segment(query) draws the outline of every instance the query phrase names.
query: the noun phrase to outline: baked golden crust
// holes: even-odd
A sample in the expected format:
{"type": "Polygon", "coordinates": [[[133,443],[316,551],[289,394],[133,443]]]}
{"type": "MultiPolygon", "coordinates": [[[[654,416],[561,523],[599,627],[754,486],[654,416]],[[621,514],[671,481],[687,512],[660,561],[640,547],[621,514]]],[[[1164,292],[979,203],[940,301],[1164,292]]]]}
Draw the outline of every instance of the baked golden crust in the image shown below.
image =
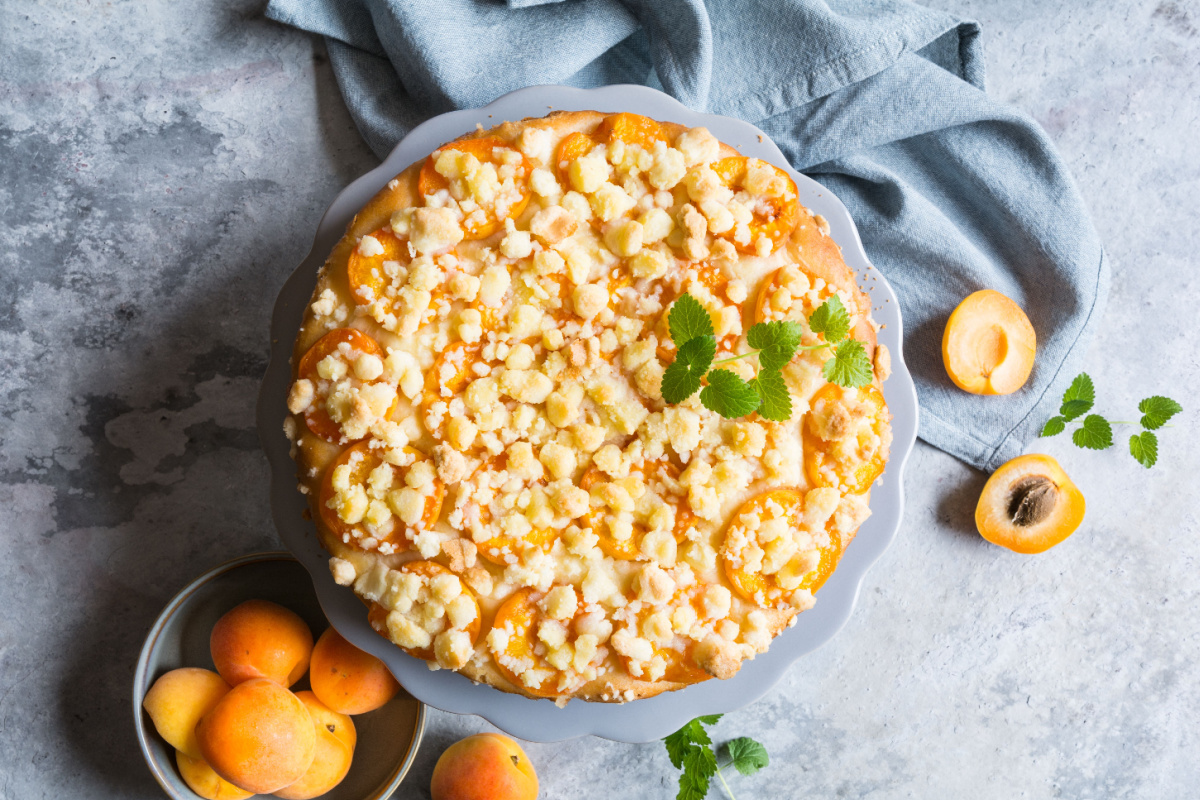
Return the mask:
{"type": "Polygon", "coordinates": [[[720,420],[693,402],[666,408],[653,379],[674,355],[664,327],[670,300],[687,290],[715,310],[720,346],[736,353],[753,321],[802,316],[835,292],[854,316],[853,334],[882,365],[866,298],[823,221],[799,204],[791,180],[771,182],[771,168],[696,130],[636,116],[566,111],[471,132],[404,170],[358,212],[323,267],[295,344],[288,430],[312,517],[336,578],[365,599],[375,629],[413,654],[502,690],[557,699],[623,701],[652,696],[708,677],[729,678],[805,610],[868,512],[869,487],[887,459],[889,417],[878,390],[887,368],[877,368],[874,388],[843,391],[823,381],[819,357],[802,353],[784,370],[795,411],[788,423],[720,420]],[[471,209],[480,165],[494,161],[495,207],[471,209]],[[558,418],[573,391],[582,398],[581,421],[569,424],[558,418]],[[504,291],[485,302],[490,270],[508,271],[504,291]],[[621,506],[640,491],[671,513],[621,506]],[[534,284],[544,278],[558,281],[561,298],[542,298],[534,284]],[[503,505],[506,490],[488,478],[514,488],[510,496],[552,511],[503,505]],[[521,310],[537,304],[538,329],[525,330],[521,310]],[[578,156],[560,161],[564,140],[577,133],[578,156]],[[649,241],[666,216],[671,232],[649,241]],[[769,529],[780,545],[752,533],[769,529]],[[589,170],[608,173],[599,188],[589,170]]]}

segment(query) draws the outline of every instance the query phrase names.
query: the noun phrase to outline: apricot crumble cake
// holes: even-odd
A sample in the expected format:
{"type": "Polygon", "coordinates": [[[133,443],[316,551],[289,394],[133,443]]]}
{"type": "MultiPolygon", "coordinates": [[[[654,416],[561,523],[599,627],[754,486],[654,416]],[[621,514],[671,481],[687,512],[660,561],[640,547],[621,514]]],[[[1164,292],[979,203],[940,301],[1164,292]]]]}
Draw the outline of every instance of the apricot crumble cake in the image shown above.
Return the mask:
{"type": "Polygon", "coordinates": [[[733,674],[806,609],[868,514],[868,491],[885,466],[891,421],[879,387],[889,372],[887,350],[877,344],[869,306],[823,220],[803,207],[788,173],[721,143],[708,131],[621,113],[561,112],[470,134],[440,148],[393,179],[358,213],[324,265],[295,345],[286,431],[334,579],[358,593],[373,628],[413,656],[507,691],[546,698],[626,701],[733,674]],[[718,414],[695,376],[692,392],[678,403],[664,399],[664,374],[691,349],[707,349],[708,362],[727,360],[728,383],[751,388],[762,377],[763,413],[718,414]],[[753,360],[753,323],[782,320],[795,339],[771,374],[790,413],[766,413],[766,349],[753,360]],[[865,363],[856,381],[830,377],[831,326],[812,315],[842,314],[841,335],[865,363]],[[675,341],[672,308],[685,298],[703,311],[701,347],[675,341]]]}

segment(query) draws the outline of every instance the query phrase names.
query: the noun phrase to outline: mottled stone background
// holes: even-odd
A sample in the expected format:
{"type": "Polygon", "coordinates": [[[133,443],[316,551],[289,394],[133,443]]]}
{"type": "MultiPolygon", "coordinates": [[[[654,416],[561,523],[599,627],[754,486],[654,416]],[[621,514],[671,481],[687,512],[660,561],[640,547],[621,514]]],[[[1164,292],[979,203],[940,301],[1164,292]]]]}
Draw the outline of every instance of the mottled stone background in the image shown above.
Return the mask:
{"type": "MultiPolygon", "coordinates": [[[[278,546],[267,512],[267,468],[255,438],[253,405],[267,350],[268,314],[279,285],[307,251],[317,219],[341,187],[375,164],[343,108],[320,41],[263,20],[260,0],[133,2],[0,0],[0,600],[0,798],[153,798],[160,794],[136,751],[128,690],[141,639],[164,602],[191,577],[228,557],[278,546]]],[[[758,776],[731,781],[740,797],[1169,798],[1195,796],[1200,782],[1200,627],[1195,416],[1200,385],[1196,276],[1200,190],[1200,4],[1147,1],[936,0],[937,5],[983,22],[992,92],[1035,116],[1057,141],[1082,186],[1113,259],[1113,297],[1088,361],[1104,413],[1131,420],[1140,397],[1172,393],[1188,410],[1163,436],[1160,465],[1148,473],[1119,448],[1101,454],[1051,446],[1089,498],[1087,522],[1071,540],[1041,557],[1019,557],[983,543],[973,531],[972,511],[985,476],[919,444],[907,472],[908,514],[897,542],[867,578],[857,612],[836,640],[800,662],[762,702],[726,717],[715,730],[720,740],[750,733],[766,744],[774,763],[758,776]]],[[[546,798],[672,797],[674,777],[662,747],[585,740],[531,747],[546,798]]],[[[433,711],[419,764],[400,795],[426,797],[431,767],[444,745],[486,723],[433,711]]]]}

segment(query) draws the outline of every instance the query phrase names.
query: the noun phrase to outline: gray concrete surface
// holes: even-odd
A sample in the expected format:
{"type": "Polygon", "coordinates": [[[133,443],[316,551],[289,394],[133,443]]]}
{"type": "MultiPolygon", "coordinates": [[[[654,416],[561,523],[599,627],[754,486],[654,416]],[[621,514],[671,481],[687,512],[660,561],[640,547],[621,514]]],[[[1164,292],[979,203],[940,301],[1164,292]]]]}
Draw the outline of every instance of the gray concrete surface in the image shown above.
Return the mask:
{"type": "MultiPolygon", "coordinates": [[[[0,596],[0,794],[1,798],[152,798],[160,796],[136,749],[129,713],[131,673],[144,632],[165,601],[188,579],[225,558],[277,545],[266,507],[267,474],[254,431],[253,401],[265,358],[268,315],[277,287],[307,250],[319,215],[342,186],[376,163],[349,122],[319,41],[261,19],[261,0],[211,0],[195,3],[0,0],[0,596]]],[[[900,538],[869,576],[854,618],[833,642],[799,663],[765,700],[721,720],[717,739],[753,735],[767,745],[773,764],[757,776],[729,781],[740,797],[1155,798],[1195,796],[1200,782],[1200,625],[1194,417],[1199,389],[1196,256],[1200,248],[1200,4],[1148,2],[936,1],[984,24],[991,92],[1027,110],[1049,129],[1074,170],[1113,258],[1113,298],[1088,360],[1104,413],[1132,420],[1138,398],[1171,393],[1189,409],[1162,437],[1160,465],[1147,473],[1119,447],[1101,454],[1051,446],[1088,497],[1088,521],[1070,541],[1040,557],[1020,557],[985,544],[973,531],[972,510],[985,476],[919,444],[906,477],[909,509],[900,538]]],[[[662,747],[587,740],[530,747],[546,798],[673,797],[675,778],[662,747]]],[[[487,724],[434,711],[420,762],[400,797],[426,797],[430,770],[444,745],[487,724]]]]}

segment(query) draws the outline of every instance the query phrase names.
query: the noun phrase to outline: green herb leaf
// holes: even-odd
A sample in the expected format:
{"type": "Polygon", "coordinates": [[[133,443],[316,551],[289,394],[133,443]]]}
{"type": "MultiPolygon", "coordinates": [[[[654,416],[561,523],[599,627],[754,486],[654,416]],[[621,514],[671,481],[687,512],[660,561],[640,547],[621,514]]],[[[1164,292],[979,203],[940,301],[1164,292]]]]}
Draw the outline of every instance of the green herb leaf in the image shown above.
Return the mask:
{"type": "Polygon", "coordinates": [[[758,409],[759,414],[769,420],[782,422],[790,418],[792,411],[792,405],[791,398],[781,373],[777,370],[761,371],[758,376],[750,382],[750,386],[755,389],[761,399],[761,404],[758,409]]]}
{"type": "Polygon", "coordinates": [[[769,758],[765,747],[758,742],[748,737],[741,737],[728,742],[725,747],[733,765],[742,775],[752,775],[769,764],[769,758]]]}
{"type": "Polygon", "coordinates": [[[848,335],[850,328],[850,316],[837,295],[833,295],[814,311],[809,318],[809,325],[813,332],[824,334],[826,341],[832,343],[838,343],[848,335]]]}
{"type": "Polygon", "coordinates": [[[1129,442],[1130,453],[1141,464],[1148,469],[1153,467],[1157,460],[1157,436],[1149,430],[1131,436],[1129,442]]]}
{"type": "Polygon", "coordinates": [[[1078,447],[1096,450],[1101,450],[1112,446],[1113,442],[1111,424],[1099,415],[1091,414],[1084,419],[1082,427],[1073,432],[1072,440],[1078,447]]]}
{"type": "Polygon", "coordinates": [[[672,339],[680,349],[684,343],[696,337],[715,335],[711,317],[705,308],[694,298],[688,294],[684,294],[675,300],[668,317],[668,327],[672,339]]]}
{"type": "Polygon", "coordinates": [[[843,387],[854,388],[865,386],[871,383],[872,373],[871,363],[861,342],[855,339],[848,339],[837,346],[834,352],[834,357],[826,361],[823,366],[823,374],[826,380],[843,387]]]}
{"type": "Polygon", "coordinates": [[[711,366],[716,349],[716,342],[714,336],[703,336],[689,339],[678,349],[675,361],[665,369],[661,384],[661,390],[665,400],[670,403],[680,403],[701,388],[701,379],[711,366]]]}
{"type": "Polygon", "coordinates": [[[663,739],[672,765],[677,769],[682,767],[685,755],[691,746],[687,730],[687,726],[667,736],[663,739]]]}
{"type": "Polygon", "coordinates": [[[1160,396],[1151,396],[1139,402],[1138,410],[1144,415],[1141,419],[1141,425],[1145,428],[1151,430],[1159,429],[1176,414],[1182,411],[1180,404],[1166,397],[1160,396]]]}
{"type": "Polygon", "coordinates": [[[698,719],[693,719],[684,728],[692,742],[702,746],[707,746],[711,744],[711,740],[708,734],[702,727],[698,719]]]}
{"type": "Polygon", "coordinates": [[[1039,436],[1046,437],[1050,437],[1062,432],[1065,428],[1065,421],[1063,417],[1059,416],[1055,416],[1048,420],[1039,436]]]}
{"type": "Polygon", "coordinates": [[[774,321],[763,323],[757,323],[748,331],[747,340],[750,347],[760,351],[757,356],[762,370],[773,370],[780,369],[790,361],[800,344],[804,328],[799,323],[792,321],[774,321]]]}
{"type": "Polygon", "coordinates": [[[1060,413],[1066,421],[1071,421],[1090,411],[1094,404],[1095,396],[1094,387],[1091,377],[1086,373],[1081,373],[1073,381],[1064,394],[1062,405],[1060,409],[1060,413]]]}
{"type": "Polygon", "coordinates": [[[760,405],[760,398],[755,389],[733,372],[725,369],[717,369],[708,374],[708,385],[701,391],[700,400],[707,409],[730,419],[742,417],[755,411],[760,405]]]}
{"type": "Polygon", "coordinates": [[[716,714],[714,715],[709,715],[701,716],[697,718],[703,725],[710,726],[715,724],[722,718],[723,714],[716,714]]]}
{"type": "Polygon", "coordinates": [[[690,783],[698,798],[702,798],[707,794],[710,778],[718,771],[715,756],[709,746],[691,748],[685,756],[684,763],[684,770],[680,783],[681,795],[682,797],[685,782],[690,783]]]}

